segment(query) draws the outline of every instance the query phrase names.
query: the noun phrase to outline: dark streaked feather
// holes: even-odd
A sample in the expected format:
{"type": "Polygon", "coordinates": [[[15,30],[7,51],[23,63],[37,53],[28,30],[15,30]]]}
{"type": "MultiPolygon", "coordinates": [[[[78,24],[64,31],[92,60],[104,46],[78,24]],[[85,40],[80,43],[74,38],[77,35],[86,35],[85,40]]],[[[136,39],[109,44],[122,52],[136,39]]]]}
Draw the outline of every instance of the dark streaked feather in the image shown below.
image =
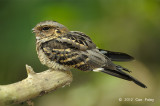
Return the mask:
{"type": "Polygon", "coordinates": [[[123,67],[119,65],[116,65],[116,68],[120,70],[125,70],[123,71],[132,72],[126,68],[123,67]]]}
{"type": "Polygon", "coordinates": [[[71,32],[66,34],[60,38],[57,38],[57,39],[59,42],[67,44],[72,46],[73,50],[74,48],[82,51],[94,49],[96,48],[96,46],[89,37],[81,32],[75,31],[71,31],[71,32]]]}
{"type": "Polygon", "coordinates": [[[133,57],[125,53],[119,52],[115,52],[101,49],[99,49],[100,52],[108,57],[113,61],[130,61],[134,59],[133,57]]]}
{"type": "Polygon", "coordinates": [[[104,70],[101,71],[103,72],[113,76],[124,79],[130,81],[132,81],[138,85],[144,88],[146,88],[148,87],[141,82],[136,79],[128,74],[124,72],[119,69],[113,70],[107,69],[109,68],[104,67],[104,70]]]}
{"type": "MultiPolygon", "coordinates": [[[[93,49],[94,50],[89,50],[87,49],[86,51],[82,50],[81,49],[78,44],[72,44],[72,41],[66,40],[64,41],[60,39],[53,39],[51,40],[50,40],[41,44],[41,48],[48,58],[52,61],[62,65],[79,69],[83,71],[92,70],[93,68],[97,68],[100,67],[105,64],[104,61],[100,61],[102,60],[100,59],[105,57],[97,50],[93,49]],[[98,51],[99,53],[98,57],[100,58],[98,59],[96,58],[95,53],[96,55],[98,54],[93,52],[98,51]],[[92,53],[94,54],[89,54],[92,53]]],[[[77,38],[76,36],[75,39],[77,38]]],[[[90,45],[92,44],[87,44],[90,45]]],[[[92,47],[91,45],[90,48],[92,47]]],[[[69,39],[68,37],[67,39],[69,39]]],[[[105,60],[104,58],[103,60],[105,60]]]]}

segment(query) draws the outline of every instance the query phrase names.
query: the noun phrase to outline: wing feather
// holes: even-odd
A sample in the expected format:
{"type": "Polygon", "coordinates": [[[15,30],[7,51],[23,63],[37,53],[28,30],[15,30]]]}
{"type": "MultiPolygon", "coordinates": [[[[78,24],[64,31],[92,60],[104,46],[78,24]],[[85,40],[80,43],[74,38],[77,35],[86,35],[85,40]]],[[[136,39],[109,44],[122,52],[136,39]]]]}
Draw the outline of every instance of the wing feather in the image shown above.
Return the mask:
{"type": "Polygon", "coordinates": [[[81,32],[75,31],[71,31],[71,32],[67,34],[60,38],[57,38],[58,41],[67,45],[71,45],[70,46],[73,50],[74,48],[82,51],[93,49],[97,48],[96,47],[96,46],[89,37],[81,32]]]}
{"type": "Polygon", "coordinates": [[[96,48],[96,46],[87,35],[83,34],[80,32],[73,32],[73,31],[61,37],[56,38],[46,42],[42,43],[42,47],[41,45],[43,51],[50,60],[65,66],[72,67],[85,71],[89,70],[93,70],[95,68],[101,67],[106,64],[106,60],[104,57],[104,55],[99,52],[96,48]]]}

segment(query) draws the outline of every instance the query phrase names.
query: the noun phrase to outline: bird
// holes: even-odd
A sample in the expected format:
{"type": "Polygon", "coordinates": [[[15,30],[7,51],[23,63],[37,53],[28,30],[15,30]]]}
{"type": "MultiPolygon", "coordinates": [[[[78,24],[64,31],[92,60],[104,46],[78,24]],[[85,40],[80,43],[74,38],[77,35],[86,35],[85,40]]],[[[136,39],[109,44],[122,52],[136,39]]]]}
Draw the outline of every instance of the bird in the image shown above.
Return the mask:
{"type": "Polygon", "coordinates": [[[100,72],[108,74],[125,80],[131,81],[143,88],[147,88],[147,86],[132,76],[127,73],[128,72],[132,72],[129,70],[119,65],[112,63],[115,61],[121,62],[126,61],[130,61],[134,59],[133,57],[125,53],[119,52],[110,51],[102,49],[99,49],[89,36],[88,36],[82,32],[78,31],[71,31],[65,26],[55,21],[49,20],[48,21],[44,21],[39,23],[32,29],[33,33],[35,33],[36,41],[36,49],[38,57],[41,63],[51,69],[60,70],[65,70],[65,71],[69,70],[73,68],[83,71],[89,71],[100,72]]]}

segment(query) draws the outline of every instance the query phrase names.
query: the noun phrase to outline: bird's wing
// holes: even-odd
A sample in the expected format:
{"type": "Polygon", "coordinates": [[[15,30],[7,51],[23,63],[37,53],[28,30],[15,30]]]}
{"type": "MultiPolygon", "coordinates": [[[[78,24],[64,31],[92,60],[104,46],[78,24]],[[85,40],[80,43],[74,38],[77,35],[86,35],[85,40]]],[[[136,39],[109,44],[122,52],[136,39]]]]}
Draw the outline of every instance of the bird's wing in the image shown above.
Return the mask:
{"type": "Polygon", "coordinates": [[[81,32],[77,31],[71,31],[71,32],[63,36],[64,37],[57,38],[57,40],[65,45],[67,45],[68,48],[75,49],[83,51],[93,49],[97,48],[96,47],[96,46],[92,41],[89,36],[88,36],[81,32]]]}
{"type": "Polygon", "coordinates": [[[79,69],[83,71],[89,70],[93,70],[94,68],[98,68],[106,64],[106,60],[104,57],[104,55],[99,52],[96,48],[96,46],[88,36],[80,32],[73,32],[73,31],[65,35],[49,41],[42,43],[42,45],[41,46],[43,51],[50,60],[65,66],[71,67],[79,69]]]}

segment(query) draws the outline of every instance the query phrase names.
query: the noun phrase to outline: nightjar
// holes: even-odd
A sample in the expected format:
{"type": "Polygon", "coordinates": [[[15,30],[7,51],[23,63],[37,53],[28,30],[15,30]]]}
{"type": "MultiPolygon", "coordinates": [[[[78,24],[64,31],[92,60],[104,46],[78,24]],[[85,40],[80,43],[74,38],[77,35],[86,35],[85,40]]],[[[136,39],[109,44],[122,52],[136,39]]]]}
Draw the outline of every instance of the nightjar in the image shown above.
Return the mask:
{"type": "Polygon", "coordinates": [[[130,72],[129,70],[119,65],[114,64],[112,61],[129,61],[134,59],[133,57],[125,53],[108,51],[108,50],[99,49],[92,41],[90,37],[83,33],[78,31],[72,31],[68,30],[65,26],[55,21],[43,21],[45,22],[41,22],[34,27],[33,30],[36,36],[36,48],[39,59],[43,65],[45,65],[50,68],[60,70],[68,70],[71,68],[75,68],[84,71],[91,71],[107,73],[107,74],[127,80],[132,81],[138,85],[144,88],[148,88],[145,85],[133,77],[123,71],[130,72]]]}

